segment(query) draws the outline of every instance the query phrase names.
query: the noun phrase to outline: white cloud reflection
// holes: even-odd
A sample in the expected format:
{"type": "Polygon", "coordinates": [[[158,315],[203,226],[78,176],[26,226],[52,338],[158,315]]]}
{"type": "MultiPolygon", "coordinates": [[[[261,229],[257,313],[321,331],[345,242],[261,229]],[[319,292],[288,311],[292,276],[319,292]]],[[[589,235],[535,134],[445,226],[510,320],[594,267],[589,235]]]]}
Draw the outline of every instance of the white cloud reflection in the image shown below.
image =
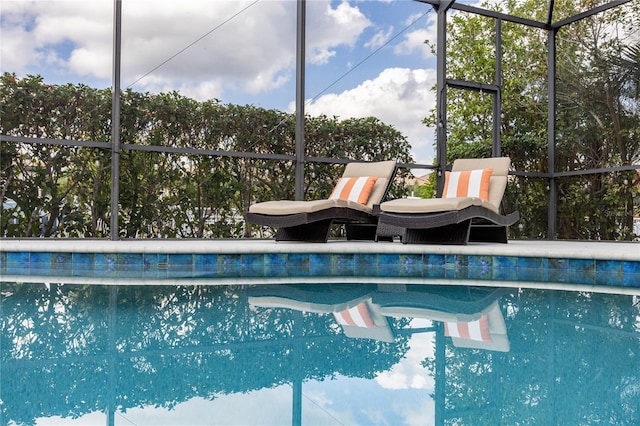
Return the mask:
{"type": "MultiPolygon", "coordinates": [[[[435,340],[433,332],[414,333],[409,340],[409,349],[404,358],[389,370],[381,373],[375,379],[380,386],[386,389],[425,389],[431,391],[435,388],[435,382],[434,378],[421,364],[427,357],[433,358],[435,354],[435,340]]],[[[410,324],[411,328],[431,327],[431,321],[418,319],[413,319],[410,324]]]]}

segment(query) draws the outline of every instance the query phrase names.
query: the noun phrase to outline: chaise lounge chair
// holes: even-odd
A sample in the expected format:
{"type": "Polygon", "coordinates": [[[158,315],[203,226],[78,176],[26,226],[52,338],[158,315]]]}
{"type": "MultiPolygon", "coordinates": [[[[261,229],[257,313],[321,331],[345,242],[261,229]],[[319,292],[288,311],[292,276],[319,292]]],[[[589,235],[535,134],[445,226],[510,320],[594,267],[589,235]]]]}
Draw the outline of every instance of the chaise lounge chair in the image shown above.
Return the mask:
{"type": "Polygon", "coordinates": [[[277,228],[275,241],[327,242],[330,229],[333,224],[345,224],[347,239],[375,239],[375,233],[377,218],[373,213],[373,207],[381,202],[386,196],[396,170],[396,161],[387,161],[367,163],[349,163],[329,199],[306,201],[278,200],[258,203],[251,205],[245,219],[250,223],[277,228]]]}
{"type": "Polygon", "coordinates": [[[509,157],[479,159],[460,159],[455,161],[451,172],[447,172],[446,183],[442,198],[424,199],[398,199],[381,203],[376,239],[400,236],[403,243],[427,243],[466,244],[471,241],[478,241],[507,243],[507,227],[513,225],[519,218],[519,213],[515,211],[506,215],[500,214],[499,209],[506,186],[510,161],[509,157]]]}

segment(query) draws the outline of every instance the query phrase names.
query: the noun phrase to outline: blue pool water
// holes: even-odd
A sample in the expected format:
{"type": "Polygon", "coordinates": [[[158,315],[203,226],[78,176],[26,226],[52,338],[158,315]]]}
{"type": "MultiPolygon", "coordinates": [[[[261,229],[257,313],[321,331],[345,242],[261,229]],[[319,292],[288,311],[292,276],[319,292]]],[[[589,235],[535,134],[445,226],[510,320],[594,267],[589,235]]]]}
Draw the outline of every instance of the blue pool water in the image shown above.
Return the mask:
{"type": "Polygon", "coordinates": [[[126,286],[66,284],[25,281],[0,282],[0,425],[40,424],[55,425],[254,425],[454,424],[458,425],[537,424],[553,425],[640,424],[640,296],[588,292],[467,286],[375,284],[191,285],[187,279],[182,285],[126,286]]]}

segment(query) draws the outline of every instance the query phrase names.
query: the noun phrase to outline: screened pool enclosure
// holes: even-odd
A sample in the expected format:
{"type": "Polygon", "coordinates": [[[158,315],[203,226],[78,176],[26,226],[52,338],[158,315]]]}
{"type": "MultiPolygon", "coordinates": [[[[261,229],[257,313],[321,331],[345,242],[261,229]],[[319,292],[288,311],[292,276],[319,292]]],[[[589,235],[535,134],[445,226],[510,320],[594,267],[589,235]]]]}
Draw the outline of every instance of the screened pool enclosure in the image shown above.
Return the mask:
{"type": "MultiPolygon", "coordinates": [[[[437,39],[431,41],[437,59],[436,108],[425,123],[434,127],[436,162],[423,165],[398,156],[402,171],[434,171],[436,193],[443,188],[444,172],[461,150],[451,148],[451,141],[460,143],[461,104],[471,99],[487,111],[483,111],[488,139],[466,133],[471,142],[482,142],[486,148],[481,152],[470,150],[471,155],[511,156],[514,164],[506,202],[520,209],[524,220],[511,238],[632,239],[639,237],[634,225],[637,221],[640,152],[638,78],[637,30],[624,40],[619,63],[606,63],[613,75],[621,78],[615,82],[616,102],[605,106],[607,121],[596,111],[599,102],[586,100],[580,106],[593,105],[593,109],[575,113],[577,102],[569,103],[574,86],[561,59],[572,50],[562,36],[584,22],[605,17],[603,22],[613,26],[620,15],[638,18],[639,10],[630,0],[602,1],[566,5],[550,0],[541,9],[508,13],[461,1],[418,0],[435,23],[437,39]],[[513,41],[515,31],[525,31],[529,40],[539,41],[531,50],[543,47],[546,75],[513,89],[513,74],[523,71],[513,59],[517,53],[513,41]],[[469,69],[463,73],[458,51],[462,38],[461,19],[477,19],[483,57],[477,58],[493,76],[489,81],[484,74],[474,79],[469,69]],[[525,106],[519,106],[511,100],[536,90],[538,117],[546,116],[546,125],[540,122],[527,133],[514,132],[521,121],[534,120],[525,106]],[[589,142],[595,161],[588,161],[582,153],[571,157],[573,141],[594,136],[594,128],[602,129],[602,144],[589,142]],[[574,123],[575,129],[569,129],[565,123],[574,123]],[[612,232],[604,232],[605,222],[612,232]],[[580,210],[590,205],[593,210],[580,210]]],[[[133,185],[144,185],[144,179],[124,181],[132,156],[152,171],[160,169],[159,160],[177,163],[189,159],[182,169],[194,169],[192,158],[250,169],[252,187],[256,187],[261,171],[280,164],[295,180],[293,198],[308,198],[318,176],[329,177],[347,161],[372,160],[363,155],[358,158],[333,157],[310,148],[318,133],[308,127],[309,118],[305,113],[307,75],[307,1],[296,1],[295,62],[295,114],[272,114],[276,124],[288,130],[274,133],[272,122],[254,122],[253,139],[279,138],[290,143],[288,150],[279,152],[254,142],[243,145],[229,143],[212,146],[184,143],[169,146],[131,135],[130,121],[122,122],[124,111],[135,107],[129,98],[123,106],[121,80],[123,14],[127,2],[113,1],[113,39],[111,111],[101,111],[100,126],[110,130],[110,140],[77,139],[72,136],[49,137],[44,131],[26,131],[23,124],[10,125],[10,101],[4,101],[2,134],[3,236],[14,237],[47,236],[82,236],[81,232],[56,234],[53,230],[62,222],[75,220],[77,211],[61,208],[73,204],[58,190],[58,200],[48,192],[58,183],[43,177],[37,189],[26,176],[45,163],[45,157],[73,156],[88,149],[102,175],[94,171],[88,181],[104,179],[105,185],[87,184],[86,193],[103,194],[101,223],[91,237],[108,237],[113,240],[136,236],[121,232],[122,223],[134,220],[129,210],[144,202],[122,194],[133,185]],[[10,231],[17,222],[52,220],[46,232],[16,230],[10,231]],[[32,193],[28,204],[20,194],[32,193]],[[58,149],[69,149],[56,155],[58,149]]],[[[260,194],[248,192],[226,217],[212,212],[206,221],[211,230],[221,223],[242,227],[244,207],[260,194]]],[[[225,236],[256,236],[246,229],[226,232],[225,236]]],[[[233,176],[239,183],[229,183],[227,178],[217,184],[241,185],[246,175],[239,173],[233,176]]],[[[163,237],[162,232],[147,231],[140,237],[163,237]]],[[[328,134],[322,144],[339,143],[334,135],[328,134]]],[[[196,233],[179,236],[220,236],[213,231],[208,234],[196,233]]],[[[9,83],[4,81],[5,99],[11,98],[9,83]]],[[[188,211],[184,222],[198,222],[188,211]]],[[[233,196],[234,187],[216,197],[233,196]]],[[[139,227],[150,228],[151,218],[139,227]]],[[[76,174],[74,179],[83,180],[87,175],[76,174]]],[[[71,168],[61,164],[59,172],[71,168]]],[[[593,82],[584,80],[585,87],[593,82]]]]}

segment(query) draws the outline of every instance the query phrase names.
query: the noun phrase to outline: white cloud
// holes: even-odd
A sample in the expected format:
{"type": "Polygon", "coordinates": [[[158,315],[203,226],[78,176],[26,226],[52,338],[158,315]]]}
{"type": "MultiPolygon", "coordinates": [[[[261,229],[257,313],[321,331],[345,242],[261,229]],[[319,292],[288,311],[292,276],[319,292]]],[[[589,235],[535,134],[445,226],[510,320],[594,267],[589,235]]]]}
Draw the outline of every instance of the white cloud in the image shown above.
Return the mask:
{"type": "Polygon", "coordinates": [[[337,7],[333,8],[329,2],[319,1],[308,2],[307,12],[306,39],[307,61],[312,64],[318,65],[325,64],[336,55],[336,48],[340,46],[353,47],[361,34],[365,29],[372,25],[368,18],[356,7],[350,5],[347,1],[343,0],[337,7]]]}
{"type": "Polygon", "coordinates": [[[372,49],[376,49],[382,46],[388,42],[394,31],[394,27],[390,26],[386,32],[381,30],[376,32],[372,38],[368,42],[364,44],[364,46],[372,49]]]}
{"type": "MultiPolygon", "coordinates": [[[[425,69],[388,68],[380,73],[375,79],[364,81],[356,87],[338,94],[330,94],[324,95],[305,106],[305,112],[311,115],[318,115],[337,116],[342,119],[375,116],[387,124],[392,125],[406,136],[411,144],[415,160],[421,163],[431,164],[433,159],[433,130],[428,128],[422,123],[422,119],[427,116],[430,110],[435,107],[435,96],[431,89],[436,80],[435,70],[425,69]]],[[[295,110],[295,104],[290,104],[289,111],[295,110]]]]}
{"type": "Polygon", "coordinates": [[[177,2],[160,2],[132,1],[127,11],[123,6],[123,75],[129,76],[129,82],[142,78],[139,84],[146,88],[149,71],[157,79],[165,80],[169,86],[188,81],[193,87],[222,79],[231,86],[238,86],[251,93],[269,90],[279,85],[279,71],[292,67],[295,50],[295,9],[287,2],[270,2],[226,1],[206,2],[194,0],[177,2]],[[160,68],[152,70],[162,63],[160,68]]]}
{"type": "Polygon", "coordinates": [[[203,81],[183,81],[178,83],[174,82],[168,82],[163,79],[158,79],[153,76],[149,76],[145,81],[145,86],[146,90],[152,93],[166,93],[174,91],[178,92],[183,96],[193,99],[198,99],[202,100],[209,99],[220,99],[223,92],[223,85],[221,79],[214,79],[203,81]]]}
{"type": "Polygon", "coordinates": [[[409,426],[428,426],[435,425],[435,413],[436,411],[434,399],[425,399],[418,405],[411,407],[406,407],[402,412],[404,416],[405,424],[409,426]]]}
{"type": "MultiPolygon", "coordinates": [[[[208,399],[197,397],[176,404],[170,409],[152,405],[133,407],[115,413],[117,423],[130,424],[147,424],[171,426],[210,424],[238,425],[261,424],[284,424],[291,423],[291,390],[289,386],[284,385],[268,389],[266,388],[245,393],[224,394],[216,395],[214,399],[208,399]],[[212,413],[215,413],[215,423],[212,419],[212,413]]],[[[104,425],[106,413],[95,411],[76,418],[51,416],[46,418],[36,419],[36,424],[75,426],[73,425],[104,425]]]]}
{"type": "Polygon", "coordinates": [[[337,8],[332,9],[330,5],[327,5],[327,16],[331,17],[336,23],[350,26],[354,24],[358,24],[368,26],[369,22],[360,11],[358,8],[354,8],[350,6],[347,0],[343,0],[337,8]]]}
{"type": "MultiPolygon", "coordinates": [[[[399,55],[412,55],[418,53],[424,58],[428,58],[433,57],[430,46],[424,42],[435,43],[437,39],[437,21],[437,17],[435,13],[429,13],[426,18],[427,26],[412,31],[408,31],[404,36],[402,41],[395,46],[394,52],[399,55]]],[[[420,15],[414,15],[407,20],[406,24],[408,25],[418,19],[420,15]]]]}
{"type": "Polygon", "coordinates": [[[317,65],[324,65],[328,63],[332,57],[336,57],[336,51],[332,50],[322,47],[316,47],[311,49],[311,54],[307,55],[307,60],[310,64],[317,65]]]}
{"type": "MultiPolygon", "coordinates": [[[[177,88],[186,84],[190,93],[219,92],[230,86],[252,94],[268,92],[290,81],[295,72],[296,2],[289,0],[260,2],[232,0],[214,1],[192,0],[131,0],[122,3],[122,83],[124,87],[136,83],[134,89],[144,91],[159,87],[177,88]]],[[[113,4],[112,0],[58,1],[3,1],[1,56],[3,72],[65,74],[98,78],[110,83],[112,72],[113,4]]],[[[328,0],[308,2],[307,12],[307,48],[310,62],[322,64],[334,57],[338,46],[353,47],[360,35],[371,23],[358,8],[344,1],[334,7],[328,0]]]]}
{"type": "Polygon", "coordinates": [[[112,58],[103,54],[97,49],[86,48],[82,47],[74,50],[70,55],[66,65],[70,71],[83,76],[88,75],[93,75],[100,78],[110,79],[112,75],[112,58]]]}
{"type": "MultiPolygon", "coordinates": [[[[109,11],[102,6],[109,5],[107,1],[83,2],[45,2],[7,1],[2,3],[2,38],[0,44],[0,61],[3,71],[11,71],[19,73],[25,72],[32,66],[42,63],[42,69],[46,66],[65,66],[65,58],[61,57],[65,52],[55,48],[56,44],[67,43],[73,43],[73,38],[82,37],[85,42],[92,39],[100,26],[96,16],[109,11]]],[[[106,19],[109,24],[111,15],[107,14],[106,19]]]]}

